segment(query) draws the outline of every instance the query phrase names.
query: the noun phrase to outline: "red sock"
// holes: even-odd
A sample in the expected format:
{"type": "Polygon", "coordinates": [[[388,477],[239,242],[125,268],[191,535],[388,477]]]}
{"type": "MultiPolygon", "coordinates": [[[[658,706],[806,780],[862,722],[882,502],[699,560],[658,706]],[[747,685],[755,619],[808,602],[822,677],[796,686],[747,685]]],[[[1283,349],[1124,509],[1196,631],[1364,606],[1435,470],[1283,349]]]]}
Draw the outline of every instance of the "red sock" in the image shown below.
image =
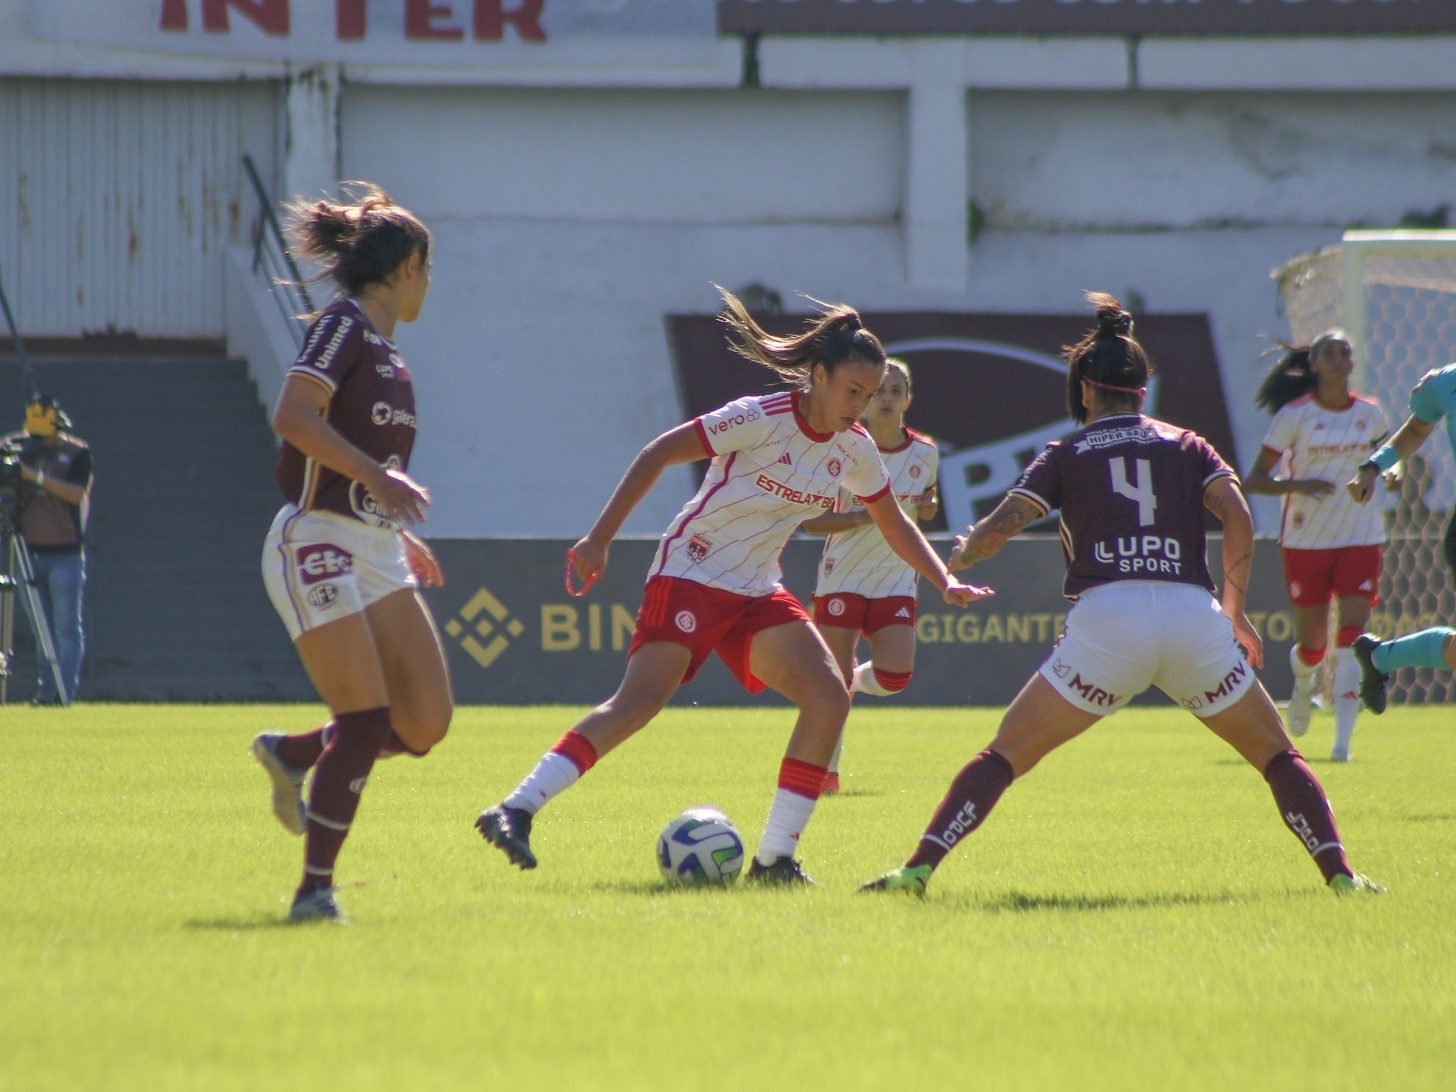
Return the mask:
{"type": "Polygon", "coordinates": [[[283,737],[278,743],[276,752],[279,758],[284,764],[297,771],[304,771],[312,767],[319,759],[324,747],[324,726],[312,731],[283,737]]]}
{"type": "Polygon", "coordinates": [[[1014,770],[1005,758],[988,748],[979,754],[959,772],[935,813],[915,852],[906,863],[911,867],[927,864],[936,867],[959,841],[981,824],[1014,778],[1014,770]]]}
{"type": "Polygon", "coordinates": [[[390,715],[387,706],[364,711],[342,714],[335,717],[330,741],[316,765],[308,804],[305,837],[305,872],[298,894],[331,886],[334,864],[353,820],[365,782],[390,728],[390,715]]]}
{"type": "Polygon", "coordinates": [[[1337,874],[1353,875],[1353,869],[1349,866],[1326,794],[1315,775],[1298,751],[1290,749],[1275,756],[1266,766],[1263,772],[1286,824],[1310,853],[1326,880],[1337,874]]]}
{"type": "Polygon", "coordinates": [[[584,736],[574,730],[570,730],[561,737],[552,749],[552,753],[559,754],[573,763],[577,768],[579,775],[584,775],[594,766],[598,759],[598,754],[593,744],[584,736]]]}

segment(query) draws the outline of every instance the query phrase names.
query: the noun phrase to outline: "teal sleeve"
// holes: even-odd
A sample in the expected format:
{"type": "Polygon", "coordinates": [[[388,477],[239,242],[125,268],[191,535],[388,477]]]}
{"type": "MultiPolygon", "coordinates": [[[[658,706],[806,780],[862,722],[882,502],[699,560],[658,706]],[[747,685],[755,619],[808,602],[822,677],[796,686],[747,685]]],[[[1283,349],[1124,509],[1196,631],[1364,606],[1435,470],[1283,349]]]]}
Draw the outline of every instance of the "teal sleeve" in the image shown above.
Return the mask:
{"type": "Polygon", "coordinates": [[[1456,390],[1456,369],[1449,367],[1412,392],[1409,405],[1412,415],[1424,424],[1433,425],[1447,415],[1452,400],[1453,390],[1456,390]]]}

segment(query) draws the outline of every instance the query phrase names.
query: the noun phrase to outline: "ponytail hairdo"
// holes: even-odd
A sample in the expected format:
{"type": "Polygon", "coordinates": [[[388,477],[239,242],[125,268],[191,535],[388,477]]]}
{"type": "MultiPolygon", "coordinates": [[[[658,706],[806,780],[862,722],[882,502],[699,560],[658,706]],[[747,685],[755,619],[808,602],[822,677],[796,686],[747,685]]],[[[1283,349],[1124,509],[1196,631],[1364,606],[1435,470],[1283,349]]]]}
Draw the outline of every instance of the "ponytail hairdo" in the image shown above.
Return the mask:
{"type": "Polygon", "coordinates": [[[1273,414],[1290,402],[1313,391],[1318,386],[1318,377],[1313,373],[1312,364],[1325,344],[1331,342],[1351,344],[1349,336],[1341,328],[1331,328],[1321,333],[1307,346],[1298,346],[1279,341],[1268,352],[1277,352],[1281,355],[1264,377],[1255,394],[1255,403],[1273,414]]]}
{"type": "Polygon", "coordinates": [[[1106,293],[1087,292],[1086,299],[1096,310],[1097,326],[1075,344],[1062,347],[1063,358],[1068,362],[1067,403],[1070,416],[1079,423],[1085,423],[1088,411],[1082,400],[1082,380],[1090,382],[1103,393],[1105,401],[1115,407],[1136,411],[1140,408],[1153,367],[1144,349],[1133,335],[1133,319],[1116,298],[1106,293]]]}
{"type": "Polygon", "coordinates": [[[748,360],[773,370],[802,389],[809,388],[814,367],[822,364],[830,375],[839,364],[858,361],[883,368],[886,357],[878,338],[865,328],[857,311],[846,305],[832,305],[810,300],[821,308],[820,316],[809,319],[803,332],[793,336],[772,335],[762,329],[735,295],[716,285],[724,301],[724,309],[719,318],[729,330],[728,343],[733,351],[748,360]]]}
{"type": "Polygon", "coordinates": [[[417,251],[424,262],[429,260],[430,232],[414,214],[394,203],[386,192],[370,183],[350,182],[342,185],[359,191],[358,199],[351,203],[324,200],[308,201],[300,199],[288,206],[289,232],[302,255],[320,263],[324,270],[311,280],[333,280],[344,296],[357,296],[370,284],[384,282],[417,251]]]}

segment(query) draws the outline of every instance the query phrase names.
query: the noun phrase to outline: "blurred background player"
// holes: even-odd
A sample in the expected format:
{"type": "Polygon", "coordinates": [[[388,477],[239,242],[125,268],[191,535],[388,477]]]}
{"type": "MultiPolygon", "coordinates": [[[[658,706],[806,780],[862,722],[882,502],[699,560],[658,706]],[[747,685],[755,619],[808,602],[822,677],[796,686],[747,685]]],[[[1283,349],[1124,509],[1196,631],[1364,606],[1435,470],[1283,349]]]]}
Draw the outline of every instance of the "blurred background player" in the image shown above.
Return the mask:
{"type": "Polygon", "coordinates": [[[529,842],[533,818],[546,804],[577,782],[599,759],[647,724],[714,651],[750,693],[771,687],[799,707],[762,838],[747,875],[750,881],[778,884],[811,883],[794,854],[822,789],[830,760],[849,710],[850,697],[834,659],[803,607],[781,584],[779,558],[786,541],[806,518],[831,510],[841,487],[859,497],[891,547],[940,590],[948,603],[962,606],[990,592],[955,581],[894,498],[875,444],[858,422],[885,376],[885,353],[850,306],[828,306],[796,336],[774,337],[760,328],[736,297],[723,291],[730,346],[747,359],[771,369],[796,385],[794,390],[737,400],[654,438],[635,458],[590,531],[567,555],[578,578],[590,584],[606,569],[611,540],[666,467],[708,458],[713,459],[701,487],[662,536],[647,582],[619,691],[570,729],[503,802],[484,811],[475,823],[481,834],[523,870],[538,864],[529,842]]]}
{"type": "Polygon", "coordinates": [[[1089,293],[1098,325],[1074,346],[1067,346],[1069,412],[1086,427],[1044,448],[994,512],[959,538],[949,564],[956,570],[993,556],[1028,523],[1059,509],[1067,566],[1064,593],[1073,600],[1062,635],[1047,659],[1008,708],[994,741],[959,772],[907,864],[866,885],[866,890],[901,890],[921,895],[939,862],[984,820],[1014,778],[1152,685],[1161,688],[1264,774],[1283,818],[1336,892],[1380,889],[1350,869],[1326,795],[1312,771],[1291,744],[1274,706],[1253,672],[1262,664],[1262,641],[1244,613],[1253,548],[1253,525],[1234,473],[1202,437],[1140,414],[1151,365],[1132,333],[1132,318],[1109,294],[1089,293]],[[1206,564],[1205,507],[1224,526],[1222,604],[1206,564]]]}
{"type": "MultiPolygon", "coordinates": [[[[840,489],[835,511],[804,522],[803,531],[828,535],[820,562],[814,600],[814,620],[852,691],[885,697],[902,691],[912,679],[916,646],[917,572],[893,550],[873,522],[868,510],[846,491],[840,489]],[[862,633],[868,639],[872,659],[855,665],[855,653],[862,633]]],[[[936,515],[939,453],[934,441],[905,427],[904,416],[913,399],[910,371],[905,362],[889,357],[884,378],[862,420],[886,467],[895,499],[909,518],[927,522],[936,515]]],[[[843,745],[842,733],[830,762],[824,793],[840,791],[839,763],[843,745]]]]}
{"type": "MultiPolygon", "coordinates": [[[[1361,464],[1347,484],[1347,492],[1354,503],[1367,506],[1379,475],[1391,473],[1399,463],[1410,461],[1441,420],[1445,418],[1448,441],[1456,453],[1456,363],[1425,374],[1411,392],[1408,417],[1386,443],[1361,464]]],[[[1386,688],[1390,674],[1401,667],[1456,668],[1456,630],[1441,625],[1397,638],[1382,641],[1373,634],[1364,634],[1355,641],[1353,650],[1362,670],[1360,693],[1362,702],[1376,715],[1385,712],[1387,698],[1386,688]]],[[[1443,550],[1452,579],[1456,582],[1456,512],[1453,512],[1444,532],[1443,550]]]]}
{"type": "Polygon", "coordinates": [[[301,253],[322,263],[340,297],[315,317],[300,355],[286,377],[271,422],[283,441],[277,461],[277,480],[286,500],[264,542],[262,568],[269,595],[332,719],[322,728],[295,735],[264,733],[255,739],[252,752],[273,780],[273,811],[289,832],[305,835],[305,868],[289,914],[292,919],[344,919],[334,894],[333,870],[373,764],[381,753],[425,754],[447,731],[454,703],[439,633],[416,587],[441,583],[440,569],[428,547],[403,527],[425,518],[429,493],[406,474],[417,426],[410,370],[392,342],[396,324],[417,320],[429,289],[430,235],[422,222],[376,187],[364,186],[357,203],[298,202],[291,209],[290,228],[301,253]],[[301,804],[303,778],[314,769],[307,808],[301,804]]]}
{"type": "Polygon", "coordinates": [[[46,663],[39,663],[37,690],[32,705],[64,705],[77,697],[85,646],[83,605],[86,576],[85,533],[94,478],[91,452],[86,442],[70,432],[72,423],[56,399],[37,393],[26,406],[23,430],[0,438],[0,448],[18,454],[21,478],[14,525],[30,554],[36,591],[48,625],[65,694],[59,693],[54,673],[46,663]]]}
{"type": "Polygon", "coordinates": [[[1386,527],[1378,507],[1361,508],[1340,487],[1388,434],[1388,419],[1376,399],[1351,391],[1349,381],[1354,364],[1352,343],[1343,332],[1334,328],[1317,336],[1308,347],[1287,347],[1260,385],[1255,401],[1275,414],[1258,456],[1244,483],[1248,492],[1283,496],[1280,532],[1286,586],[1293,608],[1295,642],[1289,655],[1295,682],[1286,711],[1289,732],[1299,738],[1308,730],[1319,669],[1327,651],[1331,598],[1337,602],[1333,697],[1336,726],[1331,761],[1348,761],[1360,700],[1361,671],[1351,647],[1367,625],[1377,595],[1386,527]],[[1272,476],[1282,463],[1282,475],[1272,476]]]}

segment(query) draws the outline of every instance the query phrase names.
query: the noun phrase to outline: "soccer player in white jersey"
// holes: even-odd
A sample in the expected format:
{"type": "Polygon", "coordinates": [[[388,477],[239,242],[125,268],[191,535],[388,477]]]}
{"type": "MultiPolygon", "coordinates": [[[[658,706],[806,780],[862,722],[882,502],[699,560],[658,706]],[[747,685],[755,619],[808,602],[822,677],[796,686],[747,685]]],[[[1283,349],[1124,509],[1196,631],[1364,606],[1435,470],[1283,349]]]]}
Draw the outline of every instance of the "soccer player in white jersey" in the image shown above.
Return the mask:
{"type": "Polygon", "coordinates": [[[1280,536],[1287,590],[1293,607],[1295,639],[1289,658],[1296,682],[1285,713],[1290,733],[1297,738],[1307,732],[1319,667],[1326,655],[1331,598],[1338,602],[1338,615],[1333,683],[1336,731],[1330,759],[1348,762],[1360,702],[1361,670],[1351,646],[1366,628],[1377,594],[1386,529],[1378,506],[1359,506],[1342,487],[1383,441],[1388,431],[1387,417],[1377,400],[1351,391],[1349,382],[1354,363],[1352,342],[1341,330],[1324,331],[1307,347],[1287,347],[1261,384],[1255,401],[1276,413],[1244,486],[1249,492],[1283,496],[1280,536]]]}
{"type": "Polygon", "coordinates": [[[949,565],[960,569],[992,556],[1028,523],[1058,509],[1067,568],[1063,592],[1074,601],[1058,644],[1008,708],[994,740],[959,772],[907,863],[864,886],[865,890],[923,894],[936,866],[980,825],[1015,778],[1023,777],[1042,759],[1153,685],[1165,691],[1263,774],[1283,820],[1337,894],[1382,890],[1350,868],[1328,800],[1314,773],[1289,741],[1274,705],[1254,674],[1263,659],[1262,641],[1244,613],[1253,548],[1253,522],[1233,472],[1203,437],[1140,413],[1152,364],[1132,333],[1132,317],[1108,294],[1088,293],[1097,311],[1097,328],[1067,348],[1069,414],[1086,426],[1043,450],[993,513],[959,537],[949,565]],[[1219,517],[1224,527],[1223,588],[1220,602],[1206,562],[1204,509],[1219,517]]]}
{"type": "MultiPolygon", "coordinates": [[[[886,697],[903,690],[912,679],[916,646],[916,587],[919,575],[893,549],[875,526],[866,508],[848,491],[840,490],[834,511],[805,522],[803,531],[828,535],[819,566],[815,594],[814,620],[852,691],[886,697]],[[861,634],[869,641],[872,659],[856,665],[855,655],[861,634]]],[[[939,453],[934,441],[905,427],[904,416],[913,399],[910,371],[904,362],[890,357],[885,376],[863,421],[885,464],[894,497],[910,519],[929,520],[936,514],[939,453]]],[[[840,791],[839,764],[844,740],[842,735],[830,763],[824,793],[840,791]]]]}
{"type": "Polygon", "coordinates": [[[832,656],[806,613],[780,581],[779,554],[803,520],[831,509],[841,485],[859,496],[889,543],[954,605],[962,606],[991,592],[956,582],[890,494],[889,481],[873,442],[858,423],[885,373],[884,349],[851,307],[829,306],[797,336],[770,336],[731,293],[723,292],[730,344],[736,352],[796,383],[795,390],[740,399],[672,429],[650,442],[633,461],[592,528],[570,551],[569,562],[582,581],[593,582],[606,568],[610,543],[629,514],[668,466],[712,458],[702,486],[664,533],[649,574],[622,682],[617,692],[564,735],[509,796],[479,816],[476,829],[522,870],[537,866],[529,838],[534,814],[573,784],[602,757],[650,721],[714,651],[750,692],[771,687],[799,707],[760,844],[747,874],[750,882],[809,883],[795,853],[821,792],[829,761],[849,710],[850,697],[832,656]]]}

